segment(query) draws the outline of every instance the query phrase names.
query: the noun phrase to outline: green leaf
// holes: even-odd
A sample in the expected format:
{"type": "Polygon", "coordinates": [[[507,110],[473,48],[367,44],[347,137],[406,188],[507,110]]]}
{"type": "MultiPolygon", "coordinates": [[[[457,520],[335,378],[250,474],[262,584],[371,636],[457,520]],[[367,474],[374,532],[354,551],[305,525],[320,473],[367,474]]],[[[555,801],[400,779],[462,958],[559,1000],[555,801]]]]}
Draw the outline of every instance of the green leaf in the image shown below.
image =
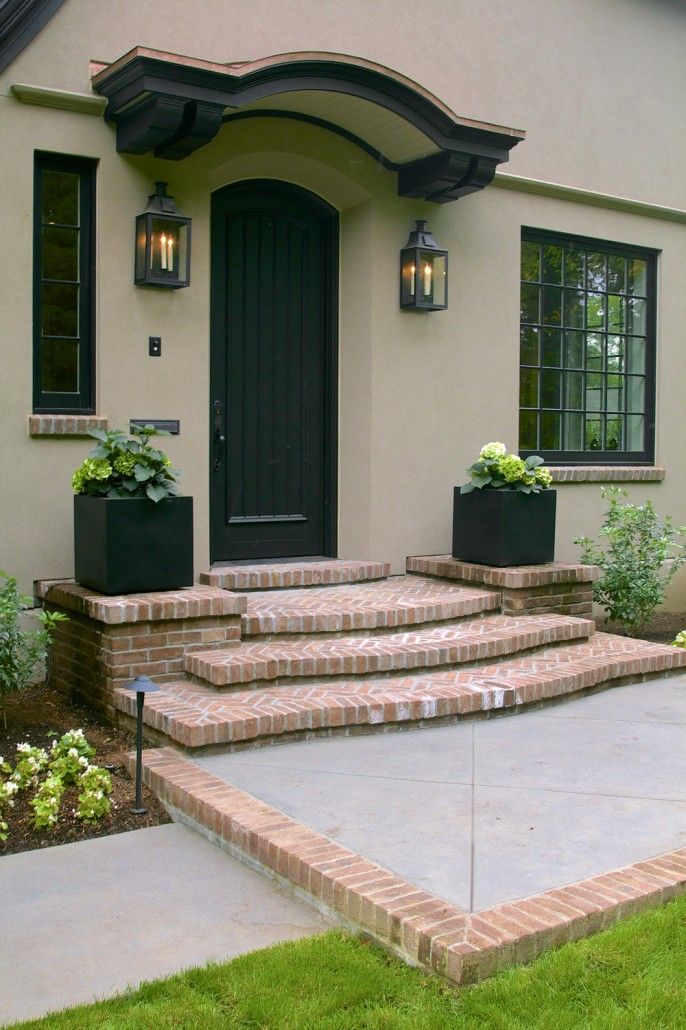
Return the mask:
{"type": "Polygon", "coordinates": [[[148,484],[146,488],[146,493],[148,497],[156,503],[167,497],[168,493],[164,487],[152,484],[148,484]]]}
{"type": "Polygon", "coordinates": [[[474,482],[471,481],[461,486],[460,490],[460,494],[467,494],[472,492],[476,487],[474,482]]]}
{"type": "Polygon", "coordinates": [[[154,469],[137,463],[134,468],[134,475],[137,482],[146,482],[154,477],[155,473],[154,469]]]}
{"type": "Polygon", "coordinates": [[[533,455],[525,458],[525,467],[528,472],[544,464],[544,459],[537,455],[533,455]]]}

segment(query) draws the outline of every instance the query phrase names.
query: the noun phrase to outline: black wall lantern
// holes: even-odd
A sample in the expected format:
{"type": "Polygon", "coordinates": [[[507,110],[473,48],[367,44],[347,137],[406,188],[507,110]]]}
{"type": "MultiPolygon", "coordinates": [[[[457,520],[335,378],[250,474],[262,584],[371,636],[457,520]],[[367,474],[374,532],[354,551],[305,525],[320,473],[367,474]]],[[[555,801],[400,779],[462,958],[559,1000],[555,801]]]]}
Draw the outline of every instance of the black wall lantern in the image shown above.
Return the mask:
{"type": "Polygon", "coordinates": [[[426,221],[416,220],[416,229],[411,232],[407,243],[400,256],[400,307],[405,309],[431,311],[445,309],[448,305],[448,252],[439,248],[431,232],[426,229],[426,221]]]}
{"type": "Polygon", "coordinates": [[[190,282],[190,255],[191,219],[178,214],[173,198],[167,195],[165,182],[155,182],[156,192],[150,196],[145,211],[136,217],[135,284],[176,289],[188,286],[190,282]]]}

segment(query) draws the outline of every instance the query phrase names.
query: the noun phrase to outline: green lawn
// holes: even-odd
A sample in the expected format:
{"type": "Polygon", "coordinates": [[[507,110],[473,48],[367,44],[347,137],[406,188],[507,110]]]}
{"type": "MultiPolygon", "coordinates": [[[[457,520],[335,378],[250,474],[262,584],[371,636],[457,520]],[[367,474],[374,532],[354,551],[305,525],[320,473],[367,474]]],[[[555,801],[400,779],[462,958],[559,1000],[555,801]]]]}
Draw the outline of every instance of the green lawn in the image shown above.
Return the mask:
{"type": "Polygon", "coordinates": [[[620,924],[609,931],[543,956],[533,965],[510,970],[471,989],[454,990],[437,979],[424,976],[356,938],[336,932],[246,955],[226,964],[209,966],[149,984],[118,999],[75,1009],[21,1026],[45,1028],[160,1030],[167,1028],[300,1028],[350,1030],[354,1028],[506,1028],[568,1030],[590,1027],[606,1030],[686,1028],[686,897],[669,905],[620,924]]]}

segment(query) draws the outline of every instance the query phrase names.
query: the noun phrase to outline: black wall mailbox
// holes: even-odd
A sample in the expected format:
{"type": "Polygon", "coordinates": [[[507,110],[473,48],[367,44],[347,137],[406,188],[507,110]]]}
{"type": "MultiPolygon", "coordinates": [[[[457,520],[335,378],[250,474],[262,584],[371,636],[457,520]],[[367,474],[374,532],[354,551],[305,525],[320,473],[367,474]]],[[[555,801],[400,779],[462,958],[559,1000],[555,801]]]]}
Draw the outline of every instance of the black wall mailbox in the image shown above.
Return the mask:
{"type": "Polygon", "coordinates": [[[138,428],[151,425],[156,429],[160,431],[165,431],[173,435],[180,435],[180,420],[164,420],[156,419],[132,418],[129,426],[138,428]]]}

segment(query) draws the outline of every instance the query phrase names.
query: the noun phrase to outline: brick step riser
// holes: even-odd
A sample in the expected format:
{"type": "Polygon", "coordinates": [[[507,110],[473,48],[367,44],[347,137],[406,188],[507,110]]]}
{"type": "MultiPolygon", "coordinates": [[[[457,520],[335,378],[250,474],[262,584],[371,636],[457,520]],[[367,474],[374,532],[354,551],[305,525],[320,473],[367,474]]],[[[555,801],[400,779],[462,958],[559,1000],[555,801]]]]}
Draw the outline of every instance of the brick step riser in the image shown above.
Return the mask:
{"type": "Polygon", "coordinates": [[[243,640],[250,643],[287,642],[295,642],[301,639],[305,640],[315,636],[317,640],[378,636],[388,635],[406,629],[430,629],[455,624],[468,619],[473,621],[490,615],[499,614],[499,607],[492,607],[463,611],[446,610],[445,614],[423,613],[416,617],[404,618],[400,616],[397,621],[390,621],[382,625],[364,625],[358,620],[356,625],[346,623],[339,629],[333,630],[315,625],[303,628],[283,630],[251,629],[250,621],[242,622],[241,635],[243,640]]]}
{"type": "MultiPolygon", "coordinates": [[[[571,682],[567,691],[558,676],[555,690],[545,691],[531,700],[518,700],[507,706],[496,706],[465,710],[462,699],[456,698],[445,699],[442,707],[457,709],[445,713],[416,718],[398,714],[393,718],[384,719],[383,709],[388,705],[369,703],[366,714],[377,714],[383,721],[342,722],[341,724],[299,728],[278,733],[268,733],[242,740],[223,739],[220,726],[217,740],[211,743],[189,744],[184,741],[183,735],[174,733],[174,728],[167,732],[156,725],[154,713],[144,709],[144,734],[147,741],[158,746],[171,746],[186,754],[201,756],[252,750],[324,738],[392,733],[452,725],[460,722],[504,718],[528,711],[548,708],[613,689],[672,676],[680,670],[668,669],[658,672],[647,672],[614,678],[610,669],[600,681],[580,687],[571,682]]],[[[117,725],[135,733],[136,719],[132,714],[119,710],[117,725]]],[[[419,705],[418,701],[410,701],[405,708],[410,709],[419,705]]],[[[345,720],[346,712],[339,708],[338,716],[345,720]]]]}
{"type": "MultiPolygon", "coordinates": [[[[468,667],[484,662],[494,663],[517,654],[524,654],[556,644],[564,644],[587,639],[592,631],[586,622],[578,626],[566,625],[556,630],[542,631],[523,641],[521,633],[511,637],[495,638],[487,636],[477,643],[436,645],[428,650],[420,651],[415,655],[407,652],[399,655],[361,656],[341,659],[337,671],[321,671],[311,659],[311,670],[279,673],[273,677],[264,676],[226,683],[213,683],[201,673],[193,671],[194,654],[189,654],[185,664],[187,681],[210,687],[222,693],[238,690],[255,689],[312,683],[384,677],[406,673],[419,674],[453,666],[468,667]]],[[[330,668],[336,659],[322,659],[325,669],[330,668]]]]}

